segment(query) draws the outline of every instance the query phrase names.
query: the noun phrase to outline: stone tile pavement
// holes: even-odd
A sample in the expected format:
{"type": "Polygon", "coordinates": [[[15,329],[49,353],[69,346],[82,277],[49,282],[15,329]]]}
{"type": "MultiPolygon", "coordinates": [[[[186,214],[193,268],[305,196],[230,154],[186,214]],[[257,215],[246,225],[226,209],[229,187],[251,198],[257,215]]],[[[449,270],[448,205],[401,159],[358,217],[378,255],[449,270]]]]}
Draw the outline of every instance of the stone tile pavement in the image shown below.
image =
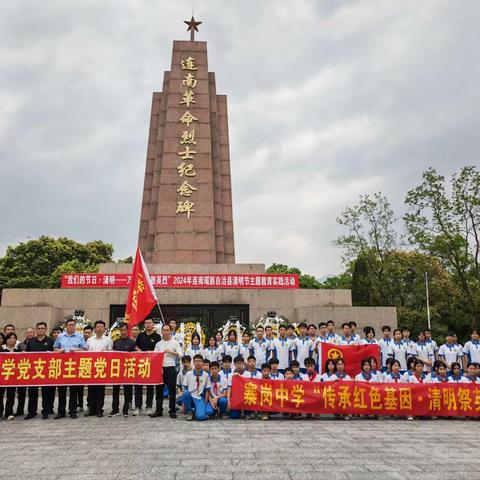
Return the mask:
{"type": "Polygon", "coordinates": [[[465,420],[407,421],[394,419],[345,421],[329,419],[313,420],[211,420],[204,422],[186,422],[183,417],[173,420],[167,417],[152,419],[147,417],[85,418],[80,413],[78,419],[44,420],[37,418],[25,422],[22,418],[1,422],[0,449],[3,461],[0,470],[0,479],[17,480],[22,477],[43,480],[141,480],[145,479],[178,480],[226,479],[231,480],[294,480],[298,479],[363,480],[413,479],[418,480],[480,480],[480,421],[465,420]]]}

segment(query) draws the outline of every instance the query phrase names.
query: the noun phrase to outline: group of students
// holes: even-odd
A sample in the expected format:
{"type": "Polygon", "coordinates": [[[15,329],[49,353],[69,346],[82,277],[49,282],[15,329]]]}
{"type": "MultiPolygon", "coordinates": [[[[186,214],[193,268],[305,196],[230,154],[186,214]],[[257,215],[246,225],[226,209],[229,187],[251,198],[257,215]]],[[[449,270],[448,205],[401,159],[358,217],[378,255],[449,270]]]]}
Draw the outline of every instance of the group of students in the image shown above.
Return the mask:
{"type": "MultiPolygon", "coordinates": [[[[477,330],[472,332],[470,341],[463,346],[459,345],[452,333],[447,334],[445,344],[439,348],[428,330],[420,332],[417,342],[411,341],[409,329],[393,330],[388,326],[382,327],[383,338],[377,341],[373,327],[364,327],[365,336],[362,340],[356,332],[356,322],[342,323],[342,335],[336,335],[333,321],[316,325],[300,323],[297,336],[293,325],[280,325],[276,337],[271,326],[257,327],[253,338],[245,331],[239,343],[236,330],[229,331],[225,340],[220,332],[209,338],[206,346],[202,346],[200,335],[193,333],[189,347],[184,349],[184,341],[173,319],[162,326],[161,336],[156,330],[153,320],[146,318],[142,332],[135,326],[129,333],[127,324],[119,325],[120,337],[113,342],[105,333],[105,323],[99,319],[93,327],[84,327],[83,335],[77,332],[74,319],[66,319],[64,332],[59,328],[52,330],[52,337],[46,336],[47,326],[44,321],[37,323],[36,328],[27,330],[27,338],[21,343],[16,337],[14,325],[7,325],[0,339],[2,352],[39,351],[155,351],[164,352],[163,369],[164,385],[124,385],[122,414],[126,417],[143,413],[143,391],[146,386],[146,414],[153,418],[163,416],[163,399],[169,397],[169,416],[176,419],[179,407],[188,420],[204,420],[212,416],[239,418],[245,413],[230,409],[232,378],[236,375],[252,378],[322,382],[352,380],[368,382],[420,383],[437,382],[477,383],[480,375],[480,343],[477,330]],[[340,345],[377,344],[380,348],[380,366],[374,357],[362,360],[360,373],[353,379],[346,373],[344,359],[330,360],[320,369],[320,350],[322,342],[340,345]],[[157,402],[153,410],[154,397],[157,402]]],[[[55,392],[58,388],[58,407],[55,419],[64,418],[66,413],[67,388],[69,392],[68,413],[71,418],[77,418],[77,412],[83,410],[83,387],[75,386],[46,387],[42,387],[42,418],[47,419],[53,414],[55,392]]],[[[24,413],[27,388],[23,387],[0,388],[0,417],[11,419],[24,413]],[[12,412],[17,396],[17,413],[12,412]]],[[[103,416],[105,385],[88,386],[86,416],[103,416]]],[[[38,399],[38,387],[28,387],[28,405],[26,419],[37,417],[38,399]]],[[[111,417],[120,416],[120,385],[113,386],[111,417]]],[[[247,418],[256,418],[255,412],[247,412],[247,418]]],[[[269,419],[269,414],[262,414],[262,418],[269,419]]]]}

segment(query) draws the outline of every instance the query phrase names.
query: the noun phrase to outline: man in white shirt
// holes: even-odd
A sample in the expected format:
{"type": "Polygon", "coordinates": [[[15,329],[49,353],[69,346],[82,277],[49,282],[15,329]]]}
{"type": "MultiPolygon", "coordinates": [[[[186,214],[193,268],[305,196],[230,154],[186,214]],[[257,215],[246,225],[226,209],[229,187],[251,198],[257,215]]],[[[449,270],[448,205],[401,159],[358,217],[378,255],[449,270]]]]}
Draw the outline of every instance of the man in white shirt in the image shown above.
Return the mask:
{"type": "MultiPolygon", "coordinates": [[[[105,335],[106,323],[102,320],[97,320],[94,325],[95,334],[89,338],[86,343],[87,351],[94,352],[110,351],[113,350],[113,344],[110,338],[105,335]]],[[[105,385],[90,385],[88,388],[88,393],[90,400],[89,411],[84,416],[86,417],[95,415],[98,417],[103,417],[103,410],[105,395],[105,385]]]]}
{"type": "Polygon", "coordinates": [[[335,333],[335,325],[333,320],[329,320],[326,322],[327,328],[327,337],[330,343],[334,344],[338,344],[338,341],[340,337],[335,333]]]}
{"type": "Polygon", "coordinates": [[[162,328],[162,339],[155,345],[154,352],[164,352],[163,365],[163,383],[158,389],[160,393],[156,397],[156,411],[149,416],[152,418],[161,417],[163,414],[163,395],[164,385],[167,385],[169,396],[169,414],[170,418],[176,418],[176,365],[182,354],[182,349],[178,341],[172,337],[170,324],[164,324],[162,328]]]}

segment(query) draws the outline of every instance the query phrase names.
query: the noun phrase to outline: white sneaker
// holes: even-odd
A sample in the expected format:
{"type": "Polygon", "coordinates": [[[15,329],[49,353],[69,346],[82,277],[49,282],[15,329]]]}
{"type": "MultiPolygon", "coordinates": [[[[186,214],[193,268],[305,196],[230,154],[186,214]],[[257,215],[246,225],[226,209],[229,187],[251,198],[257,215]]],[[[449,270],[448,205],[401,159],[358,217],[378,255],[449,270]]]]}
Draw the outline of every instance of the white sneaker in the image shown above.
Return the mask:
{"type": "Polygon", "coordinates": [[[415,419],[411,416],[410,416],[408,417],[407,418],[408,421],[412,421],[415,419]]]}
{"type": "Polygon", "coordinates": [[[132,414],[134,416],[138,416],[140,413],[140,409],[136,408],[135,408],[132,414]]]}
{"type": "Polygon", "coordinates": [[[193,412],[190,412],[186,414],[186,420],[189,421],[193,421],[193,412]]]}
{"type": "Polygon", "coordinates": [[[14,415],[11,415],[7,417],[7,420],[14,420],[15,416],[14,418],[14,415]]]}
{"type": "Polygon", "coordinates": [[[153,413],[153,409],[151,408],[146,408],[145,415],[148,416],[152,414],[153,413]]]}

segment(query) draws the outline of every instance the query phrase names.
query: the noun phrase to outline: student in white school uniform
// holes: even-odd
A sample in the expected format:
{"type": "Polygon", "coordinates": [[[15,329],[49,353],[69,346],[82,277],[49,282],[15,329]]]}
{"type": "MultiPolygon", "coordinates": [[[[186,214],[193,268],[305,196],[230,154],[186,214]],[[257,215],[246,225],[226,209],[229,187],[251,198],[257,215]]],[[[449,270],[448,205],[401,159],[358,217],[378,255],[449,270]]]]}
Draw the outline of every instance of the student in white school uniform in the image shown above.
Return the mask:
{"type": "Polygon", "coordinates": [[[189,421],[193,420],[194,414],[196,420],[202,421],[207,419],[206,406],[209,400],[211,384],[209,374],[203,370],[203,358],[201,354],[196,354],[193,359],[194,363],[194,369],[189,371],[185,376],[183,382],[183,392],[182,401],[187,415],[186,418],[189,421]]]}
{"type": "Polygon", "coordinates": [[[276,358],[272,358],[268,361],[271,370],[270,373],[270,379],[275,380],[282,380],[285,378],[284,377],[283,373],[279,371],[279,360],[276,358]]]}
{"type": "Polygon", "coordinates": [[[448,376],[448,382],[455,383],[470,383],[470,382],[462,373],[461,366],[459,362],[453,362],[451,365],[451,375],[448,376]]]}
{"type": "Polygon", "coordinates": [[[402,338],[402,334],[400,329],[394,329],[394,340],[390,345],[387,354],[389,357],[399,361],[401,366],[401,373],[404,374],[407,370],[407,346],[403,343],[402,338]]]}
{"type": "Polygon", "coordinates": [[[480,363],[480,341],[478,332],[475,328],[471,333],[471,340],[466,342],[463,349],[465,370],[466,370],[469,363],[480,363]]]}
{"type": "Polygon", "coordinates": [[[424,363],[423,361],[419,359],[415,359],[414,366],[414,374],[408,377],[407,379],[408,383],[426,383],[426,378],[427,376],[424,370],[424,363]]]}
{"type": "Polygon", "coordinates": [[[299,362],[296,360],[292,360],[291,364],[291,368],[293,372],[293,380],[300,381],[304,381],[306,380],[306,376],[301,371],[299,362]]]}
{"type": "Polygon", "coordinates": [[[370,382],[377,382],[379,381],[376,375],[371,373],[371,368],[370,363],[368,359],[365,359],[361,361],[361,372],[355,376],[355,381],[370,382]]]}
{"type": "Polygon", "coordinates": [[[353,338],[357,343],[358,344],[360,344],[361,339],[360,335],[356,333],[357,323],[354,321],[350,321],[349,323],[351,331],[351,335],[353,338]]]}
{"type": "Polygon", "coordinates": [[[401,366],[399,361],[394,359],[391,365],[391,372],[387,374],[384,378],[384,382],[387,383],[407,383],[407,380],[404,375],[401,374],[400,369],[401,366]]]}
{"type": "Polygon", "coordinates": [[[340,338],[335,332],[335,325],[333,320],[328,320],[326,323],[327,329],[327,333],[326,333],[328,340],[329,338],[329,343],[334,344],[338,344],[339,338],[340,338]]]}
{"type": "MultiPolygon", "coordinates": [[[[425,331],[426,341],[429,344],[431,344],[434,354],[434,359],[436,359],[438,354],[438,345],[436,341],[432,338],[432,334],[431,330],[427,328],[427,329],[423,330],[425,331]]],[[[432,367],[433,369],[433,364],[432,367]]]]}
{"type": "Polygon", "coordinates": [[[455,362],[462,364],[463,348],[458,344],[454,340],[454,336],[452,332],[448,332],[446,336],[446,343],[441,346],[438,351],[438,355],[439,359],[444,360],[447,367],[448,371],[451,371],[451,364],[455,362]]]}
{"type": "Polygon", "coordinates": [[[249,333],[245,331],[242,335],[242,340],[240,344],[239,342],[239,354],[243,357],[245,364],[247,361],[249,355],[250,357],[250,335],[249,333]]]}
{"type": "Polygon", "coordinates": [[[264,337],[264,328],[260,326],[256,327],[256,334],[255,338],[250,341],[250,355],[256,357],[256,367],[259,371],[262,364],[266,363],[267,359],[268,351],[268,343],[264,337]]]}
{"type": "Polygon", "coordinates": [[[228,398],[227,400],[228,381],[224,376],[223,380],[219,374],[220,366],[217,361],[212,361],[210,365],[210,379],[211,387],[210,391],[209,402],[206,406],[206,414],[210,417],[218,416],[218,418],[224,418],[227,413],[228,398]]]}
{"type": "Polygon", "coordinates": [[[432,342],[427,342],[426,339],[425,331],[421,331],[418,335],[418,339],[416,343],[416,349],[417,351],[416,358],[422,360],[425,366],[425,370],[428,374],[430,372],[435,358],[434,346],[432,342]]]}
{"type": "Polygon", "coordinates": [[[177,375],[176,383],[177,389],[177,398],[176,403],[178,406],[182,406],[183,398],[183,381],[186,375],[191,369],[191,357],[188,355],[184,355],[181,360],[182,365],[181,369],[177,375]]]}
{"type": "Polygon", "coordinates": [[[466,372],[467,372],[465,376],[467,378],[470,383],[479,383],[479,378],[476,373],[477,371],[477,367],[478,363],[471,362],[467,365],[466,372]]]}
{"type": "Polygon", "coordinates": [[[318,343],[320,342],[319,338],[317,334],[317,327],[313,324],[309,324],[308,327],[307,331],[307,335],[310,339],[312,343],[312,346],[313,350],[311,354],[311,357],[316,361],[316,365],[318,365],[318,343]]]}
{"type": "Polygon", "coordinates": [[[405,345],[406,345],[407,349],[407,357],[412,356],[416,357],[417,356],[417,352],[416,343],[411,339],[410,338],[410,331],[408,328],[404,327],[402,330],[402,340],[405,345]]]}
{"type": "Polygon", "coordinates": [[[359,341],[352,335],[351,330],[350,323],[346,322],[342,324],[342,335],[338,341],[337,344],[342,346],[357,345],[359,344],[359,341]]]}
{"type": "Polygon", "coordinates": [[[191,337],[191,344],[189,345],[185,351],[185,354],[191,356],[189,357],[193,358],[197,355],[201,355],[203,359],[204,355],[204,350],[201,344],[201,340],[200,335],[196,332],[194,332],[191,337]]]}
{"type": "Polygon", "coordinates": [[[439,359],[434,362],[433,369],[431,373],[427,376],[426,383],[448,383],[447,371],[447,367],[444,361],[439,359]]]}
{"type": "Polygon", "coordinates": [[[217,362],[221,360],[221,347],[217,347],[215,338],[214,336],[210,336],[208,340],[208,345],[203,351],[203,357],[211,362],[217,362]]]}
{"type": "Polygon", "coordinates": [[[294,339],[293,344],[293,358],[299,362],[301,374],[306,374],[305,362],[306,359],[310,357],[314,349],[313,343],[310,338],[306,335],[307,329],[307,324],[303,322],[298,325],[299,332],[299,336],[294,339]]]}
{"type": "MultiPolygon", "coordinates": [[[[242,355],[238,355],[234,360],[234,369],[233,374],[229,377],[228,382],[228,388],[227,395],[228,407],[230,410],[230,419],[235,419],[244,418],[245,415],[243,411],[231,409],[231,394],[233,377],[238,375],[245,378],[249,378],[248,373],[245,369],[245,363],[242,355]]],[[[256,367],[254,372],[259,373],[256,371],[256,367]]]]}
{"type": "Polygon", "coordinates": [[[306,369],[305,377],[305,381],[314,382],[320,382],[321,378],[320,374],[316,371],[316,362],[314,358],[310,357],[304,360],[306,361],[304,362],[306,369]]]}
{"type": "Polygon", "coordinates": [[[267,363],[269,359],[269,352],[270,354],[273,350],[273,342],[275,338],[273,334],[273,329],[271,325],[267,325],[266,327],[265,325],[265,339],[267,342],[267,363]]]}
{"type": "Polygon", "coordinates": [[[381,349],[380,354],[381,352],[381,366],[382,372],[385,372],[387,368],[387,359],[389,358],[388,354],[390,347],[394,340],[391,337],[391,327],[387,325],[382,326],[382,331],[383,337],[378,342],[381,349]]]}
{"type": "Polygon", "coordinates": [[[320,378],[322,383],[323,382],[330,381],[330,379],[334,377],[336,370],[336,362],[332,359],[328,359],[325,363],[323,373],[320,378]]]}
{"type": "Polygon", "coordinates": [[[279,363],[279,371],[282,373],[290,366],[292,351],[294,347],[294,341],[289,339],[287,336],[287,329],[286,325],[280,325],[278,329],[279,334],[278,338],[275,338],[271,344],[271,346],[273,349],[272,354],[272,358],[278,359],[279,363]]]}
{"type": "Polygon", "coordinates": [[[363,330],[364,332],[365,338],[361,339],[359,343],[361,345],[368,345],[373,344],[378,345],[378,342],[375,337],[375,332],[374,328],[370,326],[366,326],[363,330]]]}
{"type": "Polygon", "coordinates": [[[219,373],[220,377],[224,378],[228,381],[231,376],[232,376],[233,372],[232,368],[231,367],[232,361],[232,357],[229,355],[224,355],[222,361],[222,367],[219,373]]]}
{"type": "Polygon", "coordinates": [[[252,355],[248,357],[247,364],[247,368],[244,373],[243,376],[246,378],[254,378],[258,379],[262,378],[262,376],[260,372],[256,367],[257,363],[256,357],[252,355]]]}
{"type": "Polygon", "coordinates": [[[228,340],[221,345],[220,350],[221,354],[220,355],[220,360],[224,355],[229,355],[232,359],[238,356],[239,352],[239,346],[237,340],[237,332],[234,330],[230,330],[228,333],[228,340]]]}
{"type": "Polygon", "coordinates": [[[383,378],[381,370],[378,370],[378,368],[377,359],[374,357],[369,357],[368,359],[370,363],[371,367],[371,373],[376,375],[378,379],[378,381],[383,381],[383,378]]]}

